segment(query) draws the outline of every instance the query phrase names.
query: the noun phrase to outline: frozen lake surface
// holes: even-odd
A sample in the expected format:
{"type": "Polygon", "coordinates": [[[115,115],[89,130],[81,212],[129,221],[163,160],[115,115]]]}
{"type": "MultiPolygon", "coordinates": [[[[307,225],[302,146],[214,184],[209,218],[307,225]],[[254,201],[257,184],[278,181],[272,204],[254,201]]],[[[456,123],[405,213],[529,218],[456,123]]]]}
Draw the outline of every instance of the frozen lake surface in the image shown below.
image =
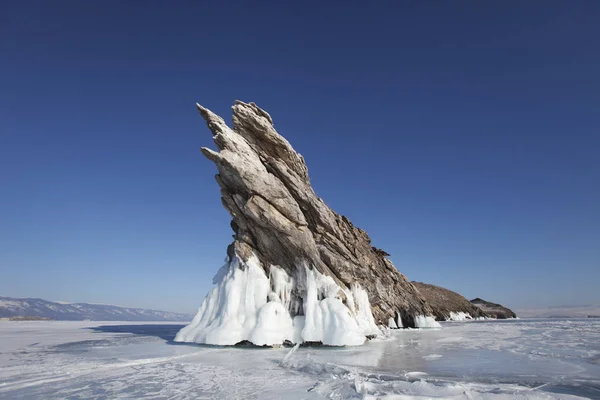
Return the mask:
{"type": "Polygon", "coordinates": [[[91,322],[0,322],[0,399],[127,398],[170,399],[387,399],[440,398],[465,399],[490,398],[559,399],[582,398],[600,399],[600,320],[519,320],[446,323],[438,330],[393,330],[388,339],[370,341],[366,346],[339,348],[309,347],[296,349],[231,348],[172,343],[172,339],[182,326],[167,323],[91,322]]]}

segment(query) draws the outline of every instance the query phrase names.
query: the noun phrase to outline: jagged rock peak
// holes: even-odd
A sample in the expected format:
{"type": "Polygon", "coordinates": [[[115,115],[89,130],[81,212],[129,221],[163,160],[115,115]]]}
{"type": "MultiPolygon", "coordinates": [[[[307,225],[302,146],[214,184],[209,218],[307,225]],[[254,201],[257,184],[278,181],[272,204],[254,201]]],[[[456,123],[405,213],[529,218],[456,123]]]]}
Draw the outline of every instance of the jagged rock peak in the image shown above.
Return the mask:
{"type": "Polygon", "coordinates": [[[367,233],[354,225],[345,217],[334,212],[316,194],[311,186],[305,159],[294,150],[288,141],[275,130],[271,116],[255,104],[236,101],[232,108],[233,124],[231,128],[218,116],[199,104],[198,109],[211,131],[218,151],[202,148],[202,153],[217,166],[216,180],[220,187],[223,205],[231,215],[235,241],[228,247],[229,260],[240,258],[239,266],[246,265],[251,258],[268,277],[273,267],[280,268],[294,283],[290,293],[293,309],[288,310],[292,318],[298,315],[302,316],[307,303],[307,272],[303,270],[304,266],[328,279],[338,288],[336,294],[318,294],[319,301],[328,296],[335,296],[357,315],[358,310],[350,293],[358,286],[367,293],[369,310],[377,324],[387,325],[391,318],[406,327],[424,324],[424,318],[432,315],[432,310],[418,291],[393,265],[386,252],[373,246],[367,233]]]}

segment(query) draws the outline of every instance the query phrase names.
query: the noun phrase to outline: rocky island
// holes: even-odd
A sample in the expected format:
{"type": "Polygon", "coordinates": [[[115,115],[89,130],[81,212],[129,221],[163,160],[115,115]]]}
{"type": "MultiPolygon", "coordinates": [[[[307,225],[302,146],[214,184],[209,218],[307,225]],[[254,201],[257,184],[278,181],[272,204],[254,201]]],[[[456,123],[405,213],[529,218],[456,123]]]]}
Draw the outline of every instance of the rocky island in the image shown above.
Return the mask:
{"type": "Polygon", "coordinates": [[[517,318],[517,315],[511,310],[499,304],[486,301],[480,298],[476,298],[470,301],[471,303],[479,308],[484,312],[485,316],[490,318],[499,319],[517,318]]]}
{"type": "Polygon", "coordinates": [[[393,265],[386,252],[374,246],[365,231],[353,225],[349,219],[334,212],[316,194],[311,185],[305,160],[275,129],[272,117],[255,104],[236,101],[233,107],[233,124],[231,129],[220,117],[198,104],[198,110],[211,130],[218,152],[202,147],[202,153],[217,166],[218,173],[215,178],[220,187],[222,203],[232,217],[233,242],[227,248],[228,260],[213,281],[217,286],[208,294],[194,320],[177,335],[177,341],[232,345],[246,340],[260,346],[292,342],[318,342],[331,345],[363,344],[366,337],[379,334],[379,325],[413,327],[437,326],[432,309],[416,288],[393,265]]]}
{"type": "Polygon", "coordinates": [[[474,305],[462,295],[450,290],[439,286],[413,281],[413,286],[414,284],[422,295],[423,295],[434,311],[434,314],[437,321],[445,321],[449,320],[462,321],[486,317],[484,311],[480,308],[474,305]]]}
{"type": "Polygon", "coordinates": [[[421,284],[417,287],[395,268],[385,251],[374,246],[368,234],[354,225],[348,218],[333,211],[313,190],[304,158],[276,131],[272,117],[255,104],[236,101],[232,108],[233,122],[231,128],[220,117],[201,105],[196,106],[212,132],[217,151],[202,147],[202,154],[216,165],[218,172],[215,178],[220,188],[222,204],[232,217],[233,242],[228,246],[226,262],[213,279],[215,286],[203,301],[194,320],[177,334],[175,341],[223,345],[246,343],[262,346],[276,346],[285,343],[317,343],[337,346],[363,344],[366,339],[382,334],[382,329],[409,327],[440,327],[436,320],[477,318],[483,315],[481,310],[456,293],[434,286],[421,284]]]}

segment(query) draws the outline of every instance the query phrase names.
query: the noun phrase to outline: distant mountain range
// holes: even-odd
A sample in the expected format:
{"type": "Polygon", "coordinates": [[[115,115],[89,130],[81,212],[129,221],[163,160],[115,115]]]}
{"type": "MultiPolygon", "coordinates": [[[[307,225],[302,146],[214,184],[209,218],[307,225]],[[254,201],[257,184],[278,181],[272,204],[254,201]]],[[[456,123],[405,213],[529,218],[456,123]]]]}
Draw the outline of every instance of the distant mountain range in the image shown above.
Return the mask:
{"type": "Polygon", "coordinates": [[[600,305],[581,305],[579,306],[568,306],[556,307],[540,308],[518,309],[517,312],[520,317],[529,318],[586,318],[589,316],[593,317],[600,316],[600,305]]]}
{"type": "Polygon", "coordinates": [[[0,318],[21,317],[37,317],[48,318],[54,320],[83,320],[106,321],[183,321],[187,322],[192,320],[193,316],[188,314],[137,308],[131,308],[109,305],[77,303],[53,302],[36,298],[13,298],[0,296],[0,318]]]}

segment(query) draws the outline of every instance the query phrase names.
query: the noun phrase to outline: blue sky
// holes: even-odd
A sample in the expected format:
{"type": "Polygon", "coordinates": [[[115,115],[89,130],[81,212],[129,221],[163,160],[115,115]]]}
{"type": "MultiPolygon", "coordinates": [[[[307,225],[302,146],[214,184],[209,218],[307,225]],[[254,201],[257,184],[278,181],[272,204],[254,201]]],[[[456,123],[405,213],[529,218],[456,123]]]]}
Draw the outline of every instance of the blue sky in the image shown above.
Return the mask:
{"type": "Polygon", "coordinates": [[[566,2],[306,2],[136,2],[25,1],[2,3],[0,16],[0,295],[105,303],[192,312],[198,307],[224,257],[231,235],[228,215],[220,203],[214,165],[199,154],[200,146],[212,146],[211,135],[194,107],[196,100],[229,120],[233,100],[254,101],[272,114],[277,129],[305,156],[314,187],[327,204],[370,233],[374,244],[388,251],[397,267],[411,279],[442,285],[471,298],[477,296],[516,307],[600,303],[600,23],[600,3],[592,1],[566,2]]]}

